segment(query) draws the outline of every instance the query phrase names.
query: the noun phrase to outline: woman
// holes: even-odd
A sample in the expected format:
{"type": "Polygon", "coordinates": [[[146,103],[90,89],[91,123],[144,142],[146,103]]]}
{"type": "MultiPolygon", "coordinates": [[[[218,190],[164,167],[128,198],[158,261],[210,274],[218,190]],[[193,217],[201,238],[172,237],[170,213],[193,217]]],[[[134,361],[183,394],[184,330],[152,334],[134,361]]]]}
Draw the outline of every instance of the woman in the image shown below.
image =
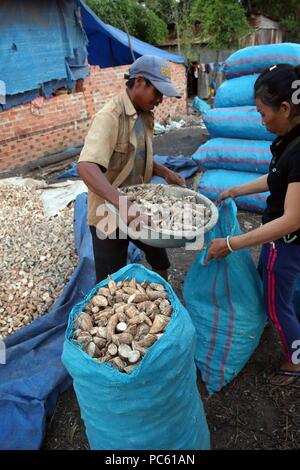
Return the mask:
{"type": "Polygon", "coordinates": [[[215,239],[210,244],[207,257],[207,262],[213,259],[220,259],[239,249],[262,244],[262,248],[258,268],[263,280],[265,301],[269,318],[275,325],[278,331],[286,353],[286,360],[279,370],[273,375],[270,381],[273,385],[288,385],[300,380],[299,348],[300,334],[300,323],[292,304],[295,282],[300,273],[300,105],[299,94],[300,66],[294,67],[287,64],[279,64],[271,67],[263,72],[258,78],[255,84],[255,92],[256,106],[262,117],[262,122],[268,130],[278,136],[271,146],[272,158],[269,169],[269,173],[252,182],[226,190],[220,196],[220,201],[229,197],[233,198],[243,195],[271,191],[267,201],[267,207],[263,214],[261,227],[239,236],[215,239]]]}

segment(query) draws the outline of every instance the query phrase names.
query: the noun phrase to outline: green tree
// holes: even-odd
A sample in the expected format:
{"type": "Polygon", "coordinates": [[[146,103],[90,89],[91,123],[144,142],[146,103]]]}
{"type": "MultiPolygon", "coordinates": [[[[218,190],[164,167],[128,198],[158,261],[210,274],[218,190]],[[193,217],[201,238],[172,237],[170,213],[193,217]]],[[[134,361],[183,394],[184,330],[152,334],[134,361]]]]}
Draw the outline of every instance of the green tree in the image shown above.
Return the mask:
{"type": "Polygon", "coordinates": [[[156,13],[145,6],[137,3],[134,10],[135,14],[136,21],[135,25],[137,37],[147,42],[151,43],[158,44],[162,42],[166,39],[168,30],[167,25],[156,13]]]}
{"type": "Polygon", "coordinates": [[[296,42],[300,41],[300,30],[299,26],[300,22],[300,4],[299,0],[284,0],[286,1],[278,0],[242,0],[242,3],[248,14],[262,14],[278,22],[280,26],[286,33],[286,40],[296,42]]]}
{"type": "Polygon", "coordinates": [[[90,7],[104,22],[126,31],[130,34],[135,36],[142,40],[155,44],[157,44],[165,39],[167,35],[167,25],[161,18],[146,5],[140,3],[136,0],[85,0],[90,7]]]}
{"type": "Polygon", "coordinates": [[[233,49],[238,47],[240,38],[248,34],[250,30],[247,20],[245,10],[241,4],[236,0],[195,0],[192,9],[191,15],[194,21],[200,22],[200,31],[201,37],[207,41],[210,48],[217,51],[217,56],[216,60],[219,61],[219,52],[223,49],[233,49]]]}
{"type": "Polygon", "coordinates": [[[191,9],[195,0],[139,0],[144,3],[156,13],[163,21],[169,25],[174,24],[177,36],[177,45],[179,55],[183,52],[186,57],[189,57],[194,35],[194,25],[191,16],[191,9]]]}

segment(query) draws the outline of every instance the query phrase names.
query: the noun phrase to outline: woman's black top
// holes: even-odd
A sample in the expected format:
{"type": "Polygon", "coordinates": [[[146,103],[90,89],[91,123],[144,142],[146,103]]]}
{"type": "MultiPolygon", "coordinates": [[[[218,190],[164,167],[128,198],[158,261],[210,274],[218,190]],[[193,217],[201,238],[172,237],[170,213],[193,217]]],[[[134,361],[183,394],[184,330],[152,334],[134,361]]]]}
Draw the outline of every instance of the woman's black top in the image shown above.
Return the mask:
{"type": "MultiPolygon", "coordinates": [[[[293,146],[292,142],[296,139],[300,139],[300,124],[297,124],[286,136],[275,139],[271,146],[271,150],[273,157],[269,166],[268,183],[270,195],[267,199],[267,207],[263,213],[262,222],[264,224],[280,217],[284,214],[284,205],[285,197],[287,192],[288,184],[294,182],[300,182],[300,140],[293,146]],[[287,147],[292,148],[286,152],[287,147]]],[[[284,241],[293,243],[300,244],[300,229],[284,238],[284,241]]],[[[300,198],[299,200],[299,211],[300,209],[300,198]]]]}

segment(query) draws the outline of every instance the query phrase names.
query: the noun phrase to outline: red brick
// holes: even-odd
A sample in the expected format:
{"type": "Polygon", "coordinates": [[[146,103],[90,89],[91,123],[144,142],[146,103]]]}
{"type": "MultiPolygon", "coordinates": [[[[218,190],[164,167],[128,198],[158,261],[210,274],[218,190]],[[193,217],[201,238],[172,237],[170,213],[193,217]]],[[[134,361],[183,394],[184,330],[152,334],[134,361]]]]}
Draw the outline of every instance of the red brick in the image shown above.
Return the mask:
{"type": "MultiPolygon", "coordinates": [[[[0,113],[0,124],[1,128],[0,143],[1,153],[0,170],[14,166],[18,163],[36,159],[48,154],[59,151],[68,146],[77,146],[83,144],[85,136],[89,127],[91,118],[110,98],[125,88],[124,72],[128,71],[128,66],[102,69],[96,66],[90,66],[91,76],[83,82],[83,92],[62,95],[45,100],[42,108],[38,108],[39,114],[35,115],[31,113],[31,103],[21,105],[7,111],[0,113]],[[73,128],[76,120],[77,128],[73,128]]],[[[161,121],[169,115],[176,115],[186,112],[186,81],[184,65],[171,64],[172,75],[174,84],[183,95],[184,99],[179,100],[167,98],[155,113],[156,119],[161,121]]]]}

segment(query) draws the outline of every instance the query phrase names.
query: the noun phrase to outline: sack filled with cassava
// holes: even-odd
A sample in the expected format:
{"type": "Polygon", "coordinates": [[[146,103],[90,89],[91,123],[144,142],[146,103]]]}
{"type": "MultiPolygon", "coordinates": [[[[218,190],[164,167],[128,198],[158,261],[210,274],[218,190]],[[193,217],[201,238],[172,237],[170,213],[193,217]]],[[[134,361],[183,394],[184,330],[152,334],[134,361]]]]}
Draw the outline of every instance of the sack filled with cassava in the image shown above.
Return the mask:
{"type": "MultiPolygon", "coordinates": [[[[195,359],[203,380],[210,394],[217,391],[234,379],[247,362],[258,345],[266,320],[263,304],[262,283],[248,250],[244,249],[233,253],[221,260],[212,260],[205,266],[207,248],[199,253],[187,274],[184,285],[184,298],[186,306],[196,328],[197,342],[195,359]]],[[[219,209],[219,221],[212,231],[206,234],[206,243],[215,238],[224,237],[228,235],[236,235],[240,233],[239,225],[236,216],[237,209],[235,203],[231,200],[225,200],[219,209]]]]}
{"type": "Polygon", "coordinates": [[[203,119],[209,133],[213,137],[220,137],[255,140],[264,140],[273,141],[276,137],[275,135],[269,132],[261,122],[262,119],[260,113],[257,111],[255,106],[240,106],[242,107],[222,108],[215,108],[208,111],[203,115],[203,119]]]}
{"type": "Polygon", "coordinates": [[[270,149],[271,141],[266,141],[223,138],[214,138],[199,147],[192,157],[193,160],[203,167],[209,169],[221,169],[243,171],[264,174],[268,173],[270,161],[272,157],[270,149]]]}
{"type": "Polygon", "coordinates": [[[300,64],[300,44],[294,43],[280,43],[276,44],[251,46],[241,49],[234,53],[225,61],[224,70],[226,78],[234,78],[242,75],[257,74],[262,72],[266,68],[278,63],[287,63],[295,66],[300,64]]]}
{"type": "Polygon", "coordinates": [[[123,268],[96,286],[86,298],[72,309],[67,329],[62,360],[72,378],[91,449],[119,450],[186,449],[190,450],[209,449],[209,433],[201,399],[197,389],[194,358],[196,337],[194,327],[186,310],[179,301],[170,285],[159,275],[139,265],[132,264],[123,268]]]}
{"type": "MultiPolygon", "coordinates": [[[[208,170],[203,174],[198,183],[197,191],[214,201],[217,200],[222,192],[231,187],[241,185],[257,179],[260,176],[254,173],[219,169],[214,170],[208,170]]],[[[248,211],[262,213],[266,207],[266,200],[269,194],[267,191],[263,193],[257,193],[244,196],[240,196],[235,199],[237,206],[241,209],[248,211]]]]}
{"type": "Polygon", "coordinates": [[[222,84],[217,90],[214,103],[215,108],[235,107],[244,106],[255,106],[254,89],[254,85],[259,75],[257,74],[247,75],[232,79],[228,80],[225,80],[222,84]]]}

